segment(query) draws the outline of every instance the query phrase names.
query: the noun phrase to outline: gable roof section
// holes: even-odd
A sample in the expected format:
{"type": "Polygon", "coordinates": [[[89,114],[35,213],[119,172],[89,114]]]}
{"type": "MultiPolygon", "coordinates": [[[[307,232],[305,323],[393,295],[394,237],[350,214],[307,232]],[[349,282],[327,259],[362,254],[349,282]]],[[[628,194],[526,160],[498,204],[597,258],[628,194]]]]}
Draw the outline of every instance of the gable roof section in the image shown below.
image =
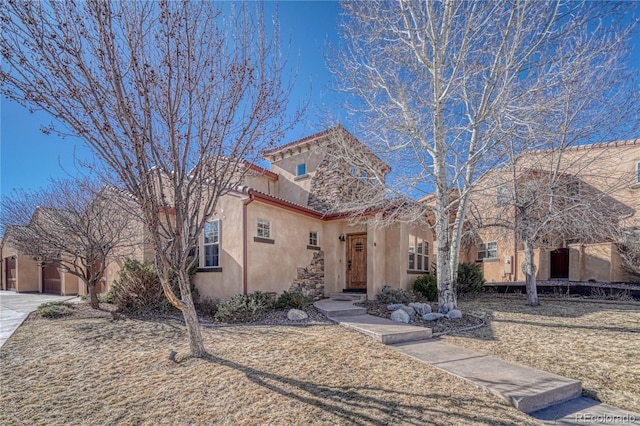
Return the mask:
{"type": "Polygon", "coordinates": [[[364,151],[364,154],[370,156],[378,162],[379,162],[384,172],[387,173],[391,171],[391,167],[387,164],[365,145],[349,132],[340,124],[336,126],[316,133],[272,149],[263,151],[263,158],[269,160],[269,158],[282,153],[293,150],[295,148],[305,146],[320,142],[328,137],[335,132],[340,132],[343,137],[351,142],[358,144],[358,147],[364,151]]]}

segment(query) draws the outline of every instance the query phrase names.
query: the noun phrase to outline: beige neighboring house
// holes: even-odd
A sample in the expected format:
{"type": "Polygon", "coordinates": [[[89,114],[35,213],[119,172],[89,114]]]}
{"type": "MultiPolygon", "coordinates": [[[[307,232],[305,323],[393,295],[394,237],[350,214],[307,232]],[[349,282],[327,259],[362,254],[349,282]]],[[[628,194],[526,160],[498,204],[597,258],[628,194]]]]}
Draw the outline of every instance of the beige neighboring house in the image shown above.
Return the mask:
{"type": "Polygon", "coordinates": [[[77,277],[72,274],[65,272],[55,264],[42,262],[38,259],[20,252],[14,243],[19,226],[8,225],[6,229],[0,245],[0,252],[2,260],[1,273],[1,290],[13,290],[19,293],[31,292],[70,295],[86,294],[77,277]]]}
{"type": "MultiPolygon", "coordinates": [[[[566,184],[571,196],[580,198],[581,194],[602,192],[605,208],[620,212],[619,227],[640,235],[640,139],[627,141],[580,146],[564,151],[561,158],[555,158],[562,166],[555,170],[562,170],[564,176],[557,182],[566,184]]],[[[534,251],[534,262],[537,267],[537,280],[557,279],[573,281],[620,282],[638,281],[621,268],[622,260],[615,244],[609,240],[582,242],[567,230],[564,235],[557,234],[544,237],[545,241],[538,243],[534,251]]],[[[479,229],[475,243],[469,244],[461,251],[461,261],[480,263],[487,282],[504,282],[525,281],[522,267],[524,252],[513,231],[507,232],[493,228],[479,229]]],[[[481,179],[474,188],[471,198],[472,212],[480,222],[491,222],[491,218],[496,216],[502,198],[506,196],[502,184],[509,179],[499,175],[505,171],[493,170],[481,179]]],[[[524,154],[520,160],[525,170],[529,166],[531,170],[518,178],[535,182],[532,170],[541,173],[550,173],[540,169],[540,156],[543,152],[524,154]]],[[[515,209],[506,215],[502,209],[503,220],[512,221],[516,214],[515,209]]]]}

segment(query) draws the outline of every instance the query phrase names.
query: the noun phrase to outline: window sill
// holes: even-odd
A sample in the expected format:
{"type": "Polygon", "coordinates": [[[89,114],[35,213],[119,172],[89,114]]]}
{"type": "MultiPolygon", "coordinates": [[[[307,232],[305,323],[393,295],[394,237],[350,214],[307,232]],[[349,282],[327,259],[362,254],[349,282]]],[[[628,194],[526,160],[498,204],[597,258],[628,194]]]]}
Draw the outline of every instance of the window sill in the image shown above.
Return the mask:
{"type": "Polygon", "coordinates": [[[304,180],[305,179],[309,178],[309,174],[304,174],[302,175],[298,175],[294,177],[294,181],[304,180]]]}
{"type": "Polygon", "coordinates": [[[406,271],[407,274],[412,275],[422,275],[429,274],[429,271],[427,270],[412,270],[410,269],[406,271]]]}
{"type": "Polygon", "coordinates": [[[482,259],[478,259],[477,258],[476,263],[491,262],[498,262],[499,260],[499,258],[486,258],[482,259]]]}
{"type": "Polygon", "coordinates": [[[254,242],[270,244],[275,244],[275,241],[272,239],[260,237],[254,237],[254,242]]]}
{"type": "Polygon", "coordinates": [[[640,189],[640,182],[638,183],[637,183],[631,186],[631,189],[640,189]]]}
{"type": "Polygon", "coordinates": [[[311,250],[315,250],[317,251],[321,250],[321,247],[319,246],[307,245],[307,249],[311,250]]]}
{"type": "Polygon", "coordinates": [[[217,272],[222,272],[222,267],[207,267],[203,268],[198,268],[196,269],[196,273],[200,273],[217,272]]]}

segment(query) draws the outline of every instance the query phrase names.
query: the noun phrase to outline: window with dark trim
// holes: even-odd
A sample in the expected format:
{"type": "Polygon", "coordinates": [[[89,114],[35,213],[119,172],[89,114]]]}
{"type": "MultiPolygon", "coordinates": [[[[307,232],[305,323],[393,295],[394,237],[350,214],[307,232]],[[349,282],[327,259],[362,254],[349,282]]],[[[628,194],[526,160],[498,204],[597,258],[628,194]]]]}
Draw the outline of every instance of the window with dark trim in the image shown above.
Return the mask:
{"type": "Polygon", "coordinates": [[[496,259],[498,258],[497,251],[497,241],[482,243],[477,245],[477,260],[479,261],[496,259]]]}
{"type": "Polygon", "coordinates": [[[220,266],[220,220],[216,220],[205,223],[203,235],[201,243],[202,247],[200,254],[199,264],[201,268],[216,268],[220,266]]]}

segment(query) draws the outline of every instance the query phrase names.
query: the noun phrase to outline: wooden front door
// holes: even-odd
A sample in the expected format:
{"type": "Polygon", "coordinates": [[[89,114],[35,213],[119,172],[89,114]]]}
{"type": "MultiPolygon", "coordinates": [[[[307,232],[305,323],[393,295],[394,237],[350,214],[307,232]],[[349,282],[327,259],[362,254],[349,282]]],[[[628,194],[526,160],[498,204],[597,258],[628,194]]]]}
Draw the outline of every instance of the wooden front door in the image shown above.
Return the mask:
{"type": "Polygon", "coordinates": [[[56,264],[51,263],[47,263],[42,265],[42,289],[43,293],[52,293],[61,294],[61,277],[56,264]]]}
{"type": "Polygon", "coordinates": [[[347,236],[347,269],[346,273],[347,281],[347,289],[366,289],[367,285],[367,236],[364,232],[363,234],[352,234],[347,236]]]}
{"type": "Polygon", "coordinates": [[[550,252],[550,278],[568,278],[569,274],[569,249],[565,248],[560,248],[550,252]]]}
{"type": "Polygon", "coordinates": [[[15,290],[16,286],[16,258],[10,257],[5,259],[6,284],[6,290],[15,290]]]}

